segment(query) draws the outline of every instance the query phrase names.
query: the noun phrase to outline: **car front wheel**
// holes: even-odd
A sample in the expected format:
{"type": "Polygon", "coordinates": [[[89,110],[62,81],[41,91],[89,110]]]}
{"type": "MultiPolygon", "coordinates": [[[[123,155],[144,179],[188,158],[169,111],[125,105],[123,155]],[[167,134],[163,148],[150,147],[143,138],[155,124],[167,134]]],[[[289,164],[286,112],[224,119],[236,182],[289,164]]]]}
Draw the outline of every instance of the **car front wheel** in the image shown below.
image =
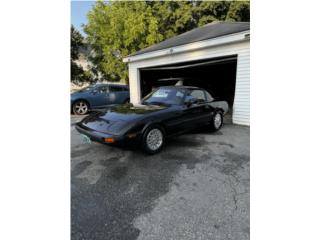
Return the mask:
{"type": "Polygon", "coordinates": [[[84,115],[88,113],[89,109],[89,108],[88,104],[84,101],[81,100],[76,102],[73,105],[73,113],[77,115],[84,115]]]}
{"type": "Polygon", "coordinates": [[[218,111],[213,114],[212,122],[213,130],[216,131],[217,131],[222,127],[223,123],[223,115],[221,111],[218,111]]]}
{"type": "Polygon", "coordinates": [[[162,149],[163,146],[165,141],[165,137],[164,130],[159,126],[152,126],[148,128],[143,135],[142,142],[142,146],[145,152],[149,153],[150,154],[154,154],[158,152],[162,149]]]}

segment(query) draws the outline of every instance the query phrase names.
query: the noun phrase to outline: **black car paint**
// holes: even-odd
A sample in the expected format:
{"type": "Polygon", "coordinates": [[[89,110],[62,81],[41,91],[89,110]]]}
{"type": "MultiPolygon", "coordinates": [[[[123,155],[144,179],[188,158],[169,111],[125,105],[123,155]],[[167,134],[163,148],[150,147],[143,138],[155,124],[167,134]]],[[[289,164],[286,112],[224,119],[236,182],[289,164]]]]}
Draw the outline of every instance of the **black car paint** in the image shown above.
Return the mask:
{"type": "MultiPolygon", "coordinates": [[[[154,124],[160,125],[165,131],[166,137],[171,136],[178,135],[204,125],[211,123],[214,112],[224,110],[215,108],[210,105],[211,102],[202,102],[200,103],[190,105],[182,103],[179,105],[140,105],[124,104],[111,107],[104,111],[94,113],[85,118],[80,122],[76,124],[76,128],[79,132],[88,136],[94,141],[104,143],[103,138],[113,137],[116,143],[121,142],[135,141],[140,140],[143,133],[148,127],[154,124]],[[133,139],[127,136],[135,133],[135,138],[133,139]]],[[[187,91],[198,89],[202,90],[204,89],[193,87],[182,87],[187,91]]]]}

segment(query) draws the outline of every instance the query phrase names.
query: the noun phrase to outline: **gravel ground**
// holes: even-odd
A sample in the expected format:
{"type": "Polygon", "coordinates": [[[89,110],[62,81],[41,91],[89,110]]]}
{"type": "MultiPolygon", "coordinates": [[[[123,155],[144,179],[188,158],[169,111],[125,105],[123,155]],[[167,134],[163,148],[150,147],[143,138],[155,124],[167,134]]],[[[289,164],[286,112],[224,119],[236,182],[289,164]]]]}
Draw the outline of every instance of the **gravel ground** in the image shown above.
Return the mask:
{"type": "Polygon", "coordinates": [[[81,119],[76,116],[71,117],[71,191],[72,239],[100,240],[123,239],[156,240],[183,239],[214,239],[221,240],[231,239],[238,240],[249,239],[249,193],[250,187],[249,170],[250,166],[249,147],[250,128],[226,124],[220,131],[213,133],[204,129],[169,140],[161,153],[151,156],[145,154],[141,151],[107,146],[96,143],[88,144],[83,143],[80,135],[74,128],[73,124],[81,119]]]}

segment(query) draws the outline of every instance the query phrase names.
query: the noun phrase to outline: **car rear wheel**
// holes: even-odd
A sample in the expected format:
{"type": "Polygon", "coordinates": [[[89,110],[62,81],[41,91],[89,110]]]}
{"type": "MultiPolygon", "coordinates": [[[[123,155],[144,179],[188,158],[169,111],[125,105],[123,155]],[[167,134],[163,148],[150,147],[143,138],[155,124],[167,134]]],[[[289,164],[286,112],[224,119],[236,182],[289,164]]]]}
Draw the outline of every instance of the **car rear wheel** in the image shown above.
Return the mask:
{"type": "Polygon", "coordinates": [[[84,101],[81,100],[76,102],[73,105],[73,113],[77,115],[84,115],[88,113],[89,109],[88,103],[84,101]]]}
{"type": "Polygon", "coordinates": [[[159,126],[152,126],[148,128],[143,135],[142,142],[142,146],[144,151],[150,154],[154,154],[158,152],[162,149],[163,146],[165,141],[165,137],[164,130],[159,126]]]}
{"type": "Polygon", "coordinates": [[[213,114],[212,122],[213,130],[216,131],[217,131],[222,127],[223,123],[223,115],[221,111],[218,111],[213,114]]]}

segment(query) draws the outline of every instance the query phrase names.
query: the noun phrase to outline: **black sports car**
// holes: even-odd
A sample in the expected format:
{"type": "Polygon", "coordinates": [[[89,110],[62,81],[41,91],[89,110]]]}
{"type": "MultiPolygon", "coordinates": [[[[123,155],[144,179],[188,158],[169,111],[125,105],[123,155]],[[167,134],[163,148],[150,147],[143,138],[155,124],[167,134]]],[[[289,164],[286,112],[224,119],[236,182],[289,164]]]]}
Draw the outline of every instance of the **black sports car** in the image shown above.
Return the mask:
{"type": "Polygon", "coordinates": [[[140,105],[126,104],[114,106],[107,109],[105,111],[93,113],[85,118],[80,122],[76,124],[76,129],[85,136],[82,136],[88,141],[94,141],[109,144],[138,142],[146,152],[151,154],[161,151],[167,137],[180,134],[201,126],[206,125],[210,126],[214,130],[219,130],[223,123],[223,116],[228,109],[227,103],[222,101],[216,102],[206,90],[197,87],[177,86],[159,87],[153,91],[142,100],[140,105]]]}

